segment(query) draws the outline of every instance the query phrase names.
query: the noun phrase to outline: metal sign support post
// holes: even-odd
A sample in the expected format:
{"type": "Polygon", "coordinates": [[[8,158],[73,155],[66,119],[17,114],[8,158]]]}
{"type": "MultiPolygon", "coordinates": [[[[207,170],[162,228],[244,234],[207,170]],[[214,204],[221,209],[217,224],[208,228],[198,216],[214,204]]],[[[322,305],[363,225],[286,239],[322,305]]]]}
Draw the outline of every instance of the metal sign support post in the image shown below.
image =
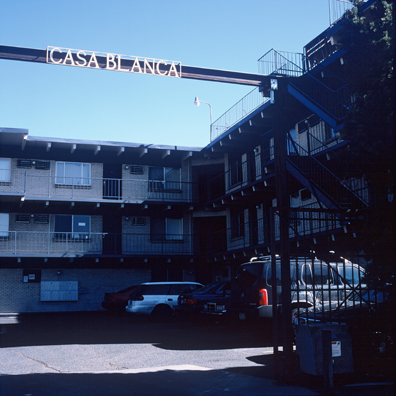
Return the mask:
{"type": "Polygon", "coordinates": [[[283,121],[284,115],[282,111],[285,106],[286,86],[285,81],[279,81],[279,86],[271,80],[271,101],[274,107],[274,144],[275,164],[276,192],[277,206],[279,210],[279,225],[281,272],[281,287],[282,291],[281,304],[282,308],[281,313],[281,331],[283,350],[283,364],[275,368],[277,377],[285,381],[291,380],[294,370],[293,347],[292,319],[291,310],[291,286],[290,263],[289,240],[289,213],[288,209],[290,205],[287,187],[286,152],[286,139],[285,126],[283,121]]]}

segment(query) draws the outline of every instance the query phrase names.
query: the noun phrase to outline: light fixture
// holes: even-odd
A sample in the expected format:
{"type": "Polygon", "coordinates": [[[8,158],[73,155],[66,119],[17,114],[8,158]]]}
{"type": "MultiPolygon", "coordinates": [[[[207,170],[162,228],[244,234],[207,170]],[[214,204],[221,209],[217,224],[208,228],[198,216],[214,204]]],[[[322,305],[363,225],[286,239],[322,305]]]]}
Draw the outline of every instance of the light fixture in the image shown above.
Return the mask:
{"type": "Polygon", "coordinates": [[[208,105],[210,109],[210,127],[211,141],[212,139],[212,123],[213,125],[212,116],[212,108],[210,104],[209,103],[198,99],[198,97],[195,97],[194,104],[195,106],[199,107],[201,102],[208,105]]]}

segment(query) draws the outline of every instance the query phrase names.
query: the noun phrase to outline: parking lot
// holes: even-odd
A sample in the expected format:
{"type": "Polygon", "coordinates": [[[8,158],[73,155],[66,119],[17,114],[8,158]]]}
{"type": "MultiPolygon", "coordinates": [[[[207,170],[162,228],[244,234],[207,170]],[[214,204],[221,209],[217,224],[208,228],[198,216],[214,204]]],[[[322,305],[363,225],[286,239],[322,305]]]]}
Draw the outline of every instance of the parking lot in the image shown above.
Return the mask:
{"type": "MultiPolygon", "coordinates": [[[[0,365],[0,396],[31,395],[35,396],[104,395],[305,395],[314,395],[321,391],[321,381],[311,379],[290,385],[280,384],[274,380],[273,371],[272,338],[271,322],[261,326],[238,322],[220,322],[174,318],[163,320],[124,314],[116,315],[104,312],[13,315],[0,315],[1,332],[0,337],[1,354],[0,365]]],[[[337,393],[354,395],[353,389],[348,389],[348,393],[337,393]]]]}
{"type": "MultiPolygon", "coordinates": [[[[188,371],[190,379],[219,370],[225,370],[229,373],[242,374],[258,380],[263,374],[267,379],[272,379],[271,331],[260,331],[255,327],[242,328],[238,324],[231,326],[227,323],[223,324],[181,319],[155,320],[123,314],[115,315],[104,312],[94,313],[70,313],[19,315],[1,316],[1,338],[2,358],[0,362],[0,371],[2,375],[2,396],[30,394],[34,395],[67,394],[119,394],[109,392],[108,386],[128,386],[122,382],[128,377],[121,374],[140,374],[141,386],[147,385],[146,394],[164,393],[164,387],[157,382],[156,377],[167,373],[168,377],[188,371]],[[64,393],[60,393],[59,384],[65,386],[64,393]]],[[[167,378],[166,382],[171,381],[180,382],[180,379],[167,378]]],[[[174,394],[178,394],[176,385],[174,394]]],[[[210,387],[216,389],[215,383],[210,387]]]]}

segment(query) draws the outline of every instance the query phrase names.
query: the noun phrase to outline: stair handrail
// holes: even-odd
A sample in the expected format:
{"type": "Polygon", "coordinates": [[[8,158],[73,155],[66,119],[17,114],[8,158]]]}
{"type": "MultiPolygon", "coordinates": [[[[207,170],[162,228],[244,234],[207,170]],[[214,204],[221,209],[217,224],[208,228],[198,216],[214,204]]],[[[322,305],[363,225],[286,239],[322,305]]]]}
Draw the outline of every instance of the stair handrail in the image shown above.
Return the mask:
{"type": "MultiPolygon", "coordinates": [[[[349,187],[345,182],[340,179],[336,175],[313,156],[306,150],[291,138],[289,132],[287,132],[287,140],[293,145],[296,154],[300,157],[307,157],[311,159],[313,163],[319,166],[323,170],[331,177],[340,185],[366,206],[369,206],[368,202],[364,198],[364,197],[359,194],[354,190],[349,187]]],[[[326,191],[322,190],[324,189],[316,183],[314,184],[324,193],[331,198],[326,191]]],[[[295,167],[299,166],[293,162],[289,159],[295,167]]],[[[313,182],[309,176],[308,177],[309,183],[313,182]]],[[[302,169],[298,169],[305,174],[305,173],[302,169]]],[[[335,202],[338,204],[340,202],[335,202]]]]}

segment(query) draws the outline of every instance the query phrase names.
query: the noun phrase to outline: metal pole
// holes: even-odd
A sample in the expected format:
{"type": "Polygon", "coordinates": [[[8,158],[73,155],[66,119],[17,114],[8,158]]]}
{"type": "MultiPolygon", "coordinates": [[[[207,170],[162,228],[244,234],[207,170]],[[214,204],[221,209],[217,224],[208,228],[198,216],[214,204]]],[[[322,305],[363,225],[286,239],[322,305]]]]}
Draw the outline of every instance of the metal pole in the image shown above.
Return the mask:
{"type": "Polygon", "coordinates": [[[282,82],[277,89],[274,104],[274,128],[275,134],[274,139],[276,190],[277,207],[279,208],[280,245],[281,267],[281,281],[282,295],[281,299],[282,307],[282,314],[281,321],[282,327],[281,331],[282,337],[284,364],[282,368],[282,376],[285,381],[291,380],[294,370],[292,321],[291,310],[291,287],[290,264],[289,241],[289,214],[288,210],[290,205],[287,187],[286,154],[286,141],[285,126],[283,122],[285,116],[286,84],[282,82]]]}

